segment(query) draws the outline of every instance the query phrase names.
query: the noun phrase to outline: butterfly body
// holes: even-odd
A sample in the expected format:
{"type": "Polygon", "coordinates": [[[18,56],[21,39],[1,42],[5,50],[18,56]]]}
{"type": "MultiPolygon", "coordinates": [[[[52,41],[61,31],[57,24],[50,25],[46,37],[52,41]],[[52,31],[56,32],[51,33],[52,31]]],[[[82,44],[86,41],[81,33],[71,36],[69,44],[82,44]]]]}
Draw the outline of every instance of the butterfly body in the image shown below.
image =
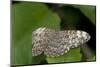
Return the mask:
{"type": "Polygon", "coordinates": [[[87,33],[83,31],[77,30],[72,30],[60,31],[56,31],[51,29],[45,28],[38,28],[37,30],[33,31],[32,36],[32,42],[33,46],[32,51],[32,55],[35,56],[40,55],[42,53],[46,54],[45,55],[53,57],[63,55],[63,54],[68,52],[71,48],[77,47],[82,44],[86,43],[90,38],[90,35],[87,33]]]}

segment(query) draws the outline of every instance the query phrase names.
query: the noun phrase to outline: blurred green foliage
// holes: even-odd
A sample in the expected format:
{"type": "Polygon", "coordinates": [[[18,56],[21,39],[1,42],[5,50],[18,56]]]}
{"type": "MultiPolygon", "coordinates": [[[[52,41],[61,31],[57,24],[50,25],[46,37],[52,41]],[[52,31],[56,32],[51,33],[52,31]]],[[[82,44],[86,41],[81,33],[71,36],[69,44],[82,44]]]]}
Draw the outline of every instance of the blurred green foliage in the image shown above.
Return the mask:
{"type": "MultiPolygon", "coordinates": [[[[74,62],[81,61],[82,55],[80,52],[80,48],[71,49],[68,53],[58,57],[50,58],[52,57],[47,57],[43,55],[35,56],[37,57],[32,57],[32,31],[33,31],[38,28],[41,27],[45,27],[55,29],[60,29],[60,25],[61,19],[58,15],[58,14],[50,10],[47,5],[40,3],[34,3],[22,2],[20,3],[14,3],[12,6],[12,13],[11,11],[12,15],[11,30],[11,64],[14,65],[21,65],[34,64],[53,63],[70,62],[74,62]]],[[[85,9],[78,8],[81,9],[83,13],[85,13],[86,16],[90,18],[89,19],[95,23],[94,20],[96,20],[91,18],[94,18],[94,15],[93,15],[88,14],[87,12],[91,10],[86,9],[83,7],[85,9]]],[[[67,14],[69,17],[67,18],[74,17],[72,18],[76,20],[75,22],[78,22],[78,20],[79,16],[75,16],[72,12],[73,15],[70,16],[70,14],[71,12],[72,11],[68,11],[70,12],[69,15],[67,12],[67,14]]],[[[74,22],[73,20],[68,21],[70,22],[74,22]]],[[[92,9],[91,7],[90,9],[92,9]]],[[[92,11],[91,13],[92,14],[92,11]]],[[[94,11],[93,13],[94,14],[94,11]]]]}
{"type": "Polygon", "coordinates": [[[85,6],[78,6],[76,5],[72,7],[74,7],[80,9],[84,14],[85,15],[92,21],[90,22],[94,22],[92,23],[96,24],[96,8],[93,6],[88,6],[88,8],[85,4],[85,6]]]}
{"type": "Polygon", "coordinates": [[[12,28],[12,38],[11,53],[12,51],[11,56],[11,63],[16,65],[31,64],[38,64],[42,61],[40,60],[43,60],[43,56],[42,58],[37,57],[33,58],[35,57],[32,57],[32,31],[33,31],[39,27],[46,27],[55,29],[59,29],[59,25],[60,19],[57,14],[51,12],[46,6],[46,5],[38,3],[21,3],[17,4],[14,4],[12,7],[12,24],[11,22],[12,28]],[[35,60],[36,59],[38,60],[35,60]]]}

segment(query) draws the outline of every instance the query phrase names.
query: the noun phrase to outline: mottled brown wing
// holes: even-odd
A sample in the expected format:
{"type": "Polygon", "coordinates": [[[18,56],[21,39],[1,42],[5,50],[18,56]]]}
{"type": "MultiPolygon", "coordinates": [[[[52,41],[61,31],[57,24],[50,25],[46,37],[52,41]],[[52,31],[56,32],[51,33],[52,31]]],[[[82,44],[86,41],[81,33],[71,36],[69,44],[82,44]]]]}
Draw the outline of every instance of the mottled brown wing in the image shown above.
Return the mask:
{"type": "Polygon", "coordinates": [[[35,56],[40,55],[43,51],[45,55],[53,57],[63,55],[63,54],[68,52],[70,49],[70,48],[74,48],[79,46],[80,45],[85,43],[90,39],[90,35],[87,33],[83,31],[78,30],[74,30],[60,31],[55,31],[51,29],[45,28],[38,28],[37,30],[33,32],[32,37],[32,42],[33,46],[32,51],[32,55],[35,56]]]}
{"type": "Polygon", "coordinates": [[[68,52],[70,48],[69,47],[67,44],[67,42],[62,39],[64,38],[65,37],[61,36],[62,34],[58,32],[56,32],[51,36],[53,37],[49,40],[50,42],[46,45],[48,45],[45,50],[44,53],[44,54],[48,56],[55,57],[62,55],[63,55],[63,54],[68,52]],[[62,38],[62,37],[63,37],[63,38],[62,38]]]}
{"type": "MultiPolygon", "coordinates": [[[[78,46],[83,44],[87,42],[89,39],[90,41],[90,36],[87,32],[79,30],[69,30],[65,31],[60,31],[60,35],[62,35],[63,33],[64,41],[68,43],[65,43],[71,48],[78,47],[78,46]]],[[[63,40],[62,39],[62,41],[63,41],[63,40]]]]}
{"type": "Polygon", "coordinates": [[[33,31],[32,36],[32,42],[33,46],[32,51],[32,55],[35,56],[39,55],[44,52],[45,48],[46,50],[47,45],[49,42],[50,38],[53,38],[52,35],[54,32],[55,31],[45,28],[38,28],[37,30],[33,31]]]}
{"type": "Polygon", "coordinates": [[[75,30],[69,30],[67,31],[60,31],[56,32],[52,35],[53,37],[48,44],[48,45],[45,50],[44,53],[45,54],[48,56],[54,57],[57,56],[63,55],[63,54],[68,52],[70,48],[78,47],[80,45],[86,42],[90,39],[90,35],[87,33],[83,31],[75,30]]]}

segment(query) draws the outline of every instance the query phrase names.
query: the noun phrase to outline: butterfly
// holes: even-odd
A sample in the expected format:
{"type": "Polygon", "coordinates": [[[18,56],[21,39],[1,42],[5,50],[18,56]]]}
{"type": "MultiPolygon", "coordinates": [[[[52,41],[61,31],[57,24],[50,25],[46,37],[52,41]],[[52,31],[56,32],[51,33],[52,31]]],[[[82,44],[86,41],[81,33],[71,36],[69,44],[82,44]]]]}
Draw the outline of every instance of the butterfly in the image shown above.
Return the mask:
{"type": "Polygon", "coordinates": [[[43,27],[39,28],[32,32],[32,46],[33,44],[32,51],[32,56],[37,56],[43,53],[47,56],[53,57],[57,57],[62,55],[66,53],[72,48],[74,48],[80,46],[80,45],[85,43],[89,40],[90,40],[91,37],[90,36],[87,32],[79,30],[70,30],[58,31],[44,27],[42,28],[43,27]]]}

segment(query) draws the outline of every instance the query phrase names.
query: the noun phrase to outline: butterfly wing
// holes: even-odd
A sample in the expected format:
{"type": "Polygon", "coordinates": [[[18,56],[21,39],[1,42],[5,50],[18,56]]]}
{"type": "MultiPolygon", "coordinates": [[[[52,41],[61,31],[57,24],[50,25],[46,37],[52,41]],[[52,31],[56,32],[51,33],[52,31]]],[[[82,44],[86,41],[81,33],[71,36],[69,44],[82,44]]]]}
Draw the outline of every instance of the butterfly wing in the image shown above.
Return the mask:
{"type": "Polygon", "coordinates": [[[52,35],[54,32],[53,30],[45,28],[38,28],[37,30],[32,33],[32,42],[33,46],[32,51],[32,55],[35,56],[39,55],[44,52],[45,48],[46,49],[48,42],[49,44],[49,39],[52,38],[53,38],[52,35]]]}
{"type": "Polygon", "coordinates": [[[61,49],[61,46],[57,45],[57,43],[52,43],[48,44],[48,45],[45,50],[44,53],[44,54],[48,56],[53,56],[51,57],[56,56],[62,55],[60,54],[63,53],[63,49],[61,49]],[[54,45],[56,44],[56,46],[54,45]],[[59,46],[59,47],[58,48],[58,46],[59,46]]]}
{"type": "Polygon", "coordinates": [[[45,29],[46,28],[38,28],[37,30],[33,31],[32,36],[32,46],[33,44],[32,52],[32,56],[36,56],[39,55],[44,51],[46,42],[43,40],[45,40],[44,33],[43,33],[45,29]]]}
{"type": "Polygon", "coordinates": [[[44,54],[46,54],[48,56],[52,56],[53,57],[63,55],[63,54],[68,52],[70,48],[78,47],[80,45],[88,41],[90,38],[89,34],[83,31],[78,31],[80,30],[76,31],[78,30],[70,30],[66,31],[60,31],[56,32],[51,36],[53,36],[49,43],[48,42],[48,47],[47,45],[45,52],[44,50],[44,54]]]}
{"type": "Polygon", "coordinates": [[[66,46],[65,43],[68,43],[61,40],[63,39],[61,38],[59,32],[55,32],[54,34],[53,32],[51,39],[50,37],[49,43],[48,43],[46,48],[44,52],[45,55],[53,57],[62,55],[70,49],[67,44],[66,46]]]}
{"type": "Polygon", "coordinates": [[[87,33],[83,31],[77,30],[69,30],[67,31],[60,31],[60,32],[59,36],[60,34],[62,38],[63,39],[61,40],[66,42],[66,45],[68,45],[68,47],[72,48],[77,47],[82,44],[86,43],[90,38],[90,35],[87,33]]]}
{"type": "Polygon", "coordinates": [[[83,31],[78,30],[74,30],[62,31],[55,31],[51,29],[43,28],[41,28],[37,29],[37,30],[33,32],[32,39],[33,48],[32,49],[32,55],[35,56],[36,56],[42,53],[43,51],[45,55],[53,57],[63,55],[63,54],[68,52],[70,48],[78,47],[80,45],[86,42],[90,39],[90,35],[87,33],[83,31]]]}

